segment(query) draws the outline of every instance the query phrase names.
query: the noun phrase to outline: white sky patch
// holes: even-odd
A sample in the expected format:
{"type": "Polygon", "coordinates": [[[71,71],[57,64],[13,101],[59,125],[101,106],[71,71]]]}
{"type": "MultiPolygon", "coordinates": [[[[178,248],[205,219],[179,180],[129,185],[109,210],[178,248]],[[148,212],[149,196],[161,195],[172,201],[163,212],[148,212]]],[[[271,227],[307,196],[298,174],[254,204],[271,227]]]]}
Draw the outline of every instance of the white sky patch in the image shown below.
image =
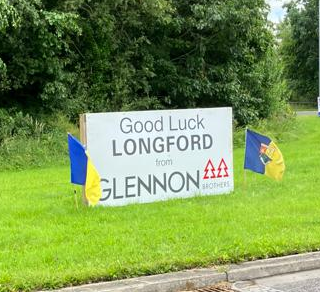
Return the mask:
{"type": "Polygon", "coordinates": [[[273,23],[278,23],[283,20],[283,19],[285,15],[285,9],[282,8],[282,6],[286,3],[290,1],[286,0],[266,0],[266,1],[270,6],[270,12],[268,17],[270,21],[275,22],[273,23]]]}

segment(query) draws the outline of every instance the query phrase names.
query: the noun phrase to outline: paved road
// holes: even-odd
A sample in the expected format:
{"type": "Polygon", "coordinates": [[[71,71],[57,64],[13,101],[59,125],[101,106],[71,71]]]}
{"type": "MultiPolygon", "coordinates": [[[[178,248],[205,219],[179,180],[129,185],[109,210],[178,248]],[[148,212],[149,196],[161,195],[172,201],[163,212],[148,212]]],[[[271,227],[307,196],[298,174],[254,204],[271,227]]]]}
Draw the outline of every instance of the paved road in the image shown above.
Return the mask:
{"type": "Polygon", "coordinates": [[[295,113],[299,116],[314,116],[318,115],[318,112],[316,111],[298,111],[295,113]]]}
{"type": "Polygon", "coordinates": [[[278,276],[269,277],[267,278],[257,279],[249,282],[237,283],[236,282],[235,287],[238,287],[240,291],[245,292],[320,292],[320,269],[311,271],[301,272],[278,276]]]}

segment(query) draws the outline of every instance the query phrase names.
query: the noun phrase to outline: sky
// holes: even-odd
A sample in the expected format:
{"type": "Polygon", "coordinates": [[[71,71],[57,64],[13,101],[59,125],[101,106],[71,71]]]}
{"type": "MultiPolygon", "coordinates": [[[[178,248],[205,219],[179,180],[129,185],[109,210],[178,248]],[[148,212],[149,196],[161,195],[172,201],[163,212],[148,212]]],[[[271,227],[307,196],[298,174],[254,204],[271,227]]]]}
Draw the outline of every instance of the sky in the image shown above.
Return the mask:
{"type": "Polygon", "coordinates": [[[266,1],[270,6],[271,11],[269,15],[269,20],[274,21],[272,22],[278,23],[283,19],[285,12],[285,10],[281,7],[289,0],[266,0],[266,1]]]}

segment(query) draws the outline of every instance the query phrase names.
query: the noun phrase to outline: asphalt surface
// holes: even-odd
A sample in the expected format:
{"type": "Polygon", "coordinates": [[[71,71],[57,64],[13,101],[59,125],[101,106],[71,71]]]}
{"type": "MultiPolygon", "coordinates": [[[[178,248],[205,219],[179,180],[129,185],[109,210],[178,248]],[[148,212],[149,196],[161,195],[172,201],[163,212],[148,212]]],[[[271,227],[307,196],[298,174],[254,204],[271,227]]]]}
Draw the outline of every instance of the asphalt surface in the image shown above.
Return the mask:
{"type": "Polygon", "coordinates": [[[320,292],[320,269],[302,272],[280,276],[276,276],[264,279],[257,280],[256,283],[262,285],[271,287],[282,291],[299,292],[301,291],[320,292]]]}
{"type": "Polygon", "coordinates": [[[320,269],[316,269],[316,270],[300,272],[274,276],[260,279],[255,279],[250,281],[238,283],[235,284],[235,287],[239,287],[238,291],[243,292],[320,292],[320,269]]]}
{"type": "Polygon", "coordinates": [[[318,112],[316,111],[298,111],[295,113],[299,116],[314,116],[318,115],[318,112]]]}

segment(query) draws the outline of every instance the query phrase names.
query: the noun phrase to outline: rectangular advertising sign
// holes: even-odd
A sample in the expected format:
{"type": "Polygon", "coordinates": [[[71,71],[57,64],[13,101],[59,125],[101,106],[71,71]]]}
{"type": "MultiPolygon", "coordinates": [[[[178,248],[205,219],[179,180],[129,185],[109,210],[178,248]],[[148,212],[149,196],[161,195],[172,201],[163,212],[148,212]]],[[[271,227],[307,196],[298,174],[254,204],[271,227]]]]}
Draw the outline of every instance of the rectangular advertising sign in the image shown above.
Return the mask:
{"type": "Polygon", "coordinates": [[[185,198],[198,195],[212,195],[230,193],[234,189],[233,173],[232,118],[232,108],[209,108],[203,109],[149,111],[87,114],[83,115],[85,144],[93,162],[101,177],[102,197],[99,205],[118,206],[133,203],[143,203],[176,198],[185,198]]]}

